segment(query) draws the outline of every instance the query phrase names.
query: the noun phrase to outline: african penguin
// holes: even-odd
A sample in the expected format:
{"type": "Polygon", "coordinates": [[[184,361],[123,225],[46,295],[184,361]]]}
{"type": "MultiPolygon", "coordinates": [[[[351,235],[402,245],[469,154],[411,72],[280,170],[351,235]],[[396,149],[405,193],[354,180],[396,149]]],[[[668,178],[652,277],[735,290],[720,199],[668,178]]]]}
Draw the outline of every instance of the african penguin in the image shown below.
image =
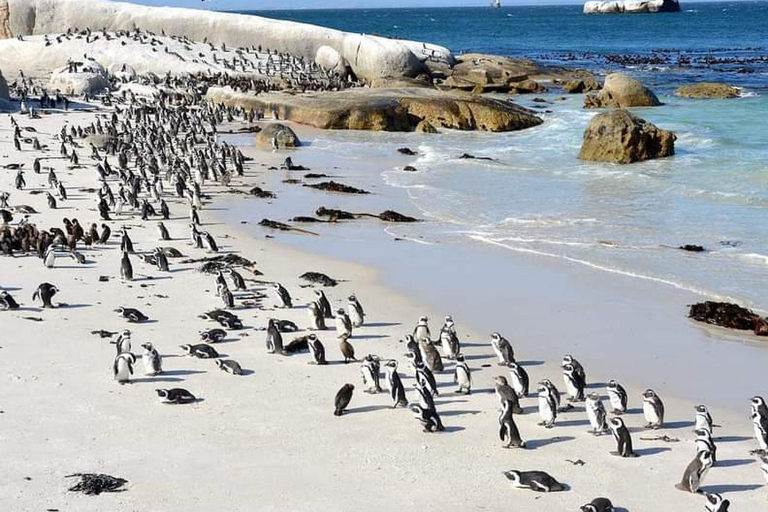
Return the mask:
{"type": "Polygon", "coordinates": [[[628,399],[627,393],[623,386],[614,379],[608,381],[606,388],[609,399],[614,414],[620,415],[627,411],[628,399]]]}
{"type": "Polygon", "coordinates": [[[510,448],[514,447],[521,448],[525,448],[525,442],[522,440],[513,416],[513,405],[510,401],[504,400],[502,404],[502,409],[499,418],[499,422],[500,428],[499,433],[500,439],[504,444],[504,448],[510,448]]]}
{"type": "Polygon", "coordinates": [[[525,369],[520,364],[512,362],[514,363],[509,363],[510,375],[510,384],[520,398],[527,397],[529,392],[529,376],[525,369]]]}
{"type": "Polygon", "coordinates": [[[113,374],[114,378],[118,383],[123,384],[130,382],[130,378],[133,373],[133,366],[136,361],[134,355],[130,353],[122,353],[117,355],[113,364],[113,374]]]}
{"type": "Polygon", "coordinates": [[[457,353],[455,357],[456,362],[454,370],[454,381],[458,386],[457,393],[462,394],[470,394],[472,381],[470,368],[466,362],[463,354],[457,353]]]}
{"type": "Polygon", "coordinates": [[[643,394],[643,412],[647,422],[646,427],[656,429],[663,427],[664,417],[664,405],[659,396],[651,389],[647,389],[643,394]]]}
{"type": "Polygon", "coordinates": [[[322,343],[315,334],[310,334],[307,338],[308,346],[313,359],[312,363],[319,365],[326,365],[327,363],[325,356],[325,349],[322,343]]]}
{"type": "Polygon", "coordinates": [[[271,354],[277,353],[279,354],[283,352],[283,340],[277,324],[277,320],[270,318],[267,329],[267,337],[266,342],[267,348],[267,352],[271,354]]]}
{"type": "Polygon", "coordinates": [[[539,492],[552,492],[563,491],[567,488],[563,485],[550,475],[542,471],[526,471],[510,470],[503,473],[513,486],[539,492]]]}
{"type": "Polygon", "coordinates": [[[514,353],[513,349],[509,341],[497,332],[491,333],[491,345],[498,359],[498,364],[506,366],[510,363],[515,362],[514,353]]]}
{"type": "Polygon", "coordinates": [[[335,397],[334,404],[335,408],[334,413],[335,416],[341,416],[349,404],[352,398],[354,389],[354,385],[347,383],[338,391],[335,397]]]}
{"type": "Polygon", "coordinates": [[[617,444],[617,455],[624,458],[633,457],[638,457],[633,450],[632,440],[629,431],[621,418],[611,418],[609,423],[612,434],[617,444]]]}
{"type": "Polygon", "coordinates": [[[677,489],[693,493],[697,493],[702,482],[708,471],[712,466],[712,453],[707,451],[703,451],[698,453],[694,459],[689,464],[686,469],[682,478],[681,482],[675,485],[677,489]]]}
{"type": "Polygon", "coordinates": [[[173,388],[171,389],[155,389],[156,393],[161,400],[165,403],[176,404],[187,404],[196,401],[196,397],[186,389],[180,388],[173,388]]]}
{"type": "Polygon", "coordinates": [[[596,435],[601,435],[609,429],[606,420],[606,411],[600,397],[597,393],[590,393],[586,398],[586,410],[589,421],[592,428],[590,432],[596,435]]]}
{"type": "Polygon", "coordinates": [[[162,373],[162,364],[160,355],[150,342],[147,342],[141,345],[144,350],[142,354],[142,361],[144,368],[145,375],[152,376],[162,373]]]}
{"type": "Polygon", "coordinates": [[[382,390],[380,386],[380,360],[378,356],[372,354],[368,354],[363,359],[360,369],[363,382],[365,387],[364,392],[374,394],[381,392],[382,390]]]}
{"type": "Polygon", "coordinates": [[[404,407],[408,405],[403,384],[397,372],[397,361],[391,360],[385,363],[386,369],[386,378],[388,385],[390,396],[393,402],[393,409],[399,406],[404,407]]]}

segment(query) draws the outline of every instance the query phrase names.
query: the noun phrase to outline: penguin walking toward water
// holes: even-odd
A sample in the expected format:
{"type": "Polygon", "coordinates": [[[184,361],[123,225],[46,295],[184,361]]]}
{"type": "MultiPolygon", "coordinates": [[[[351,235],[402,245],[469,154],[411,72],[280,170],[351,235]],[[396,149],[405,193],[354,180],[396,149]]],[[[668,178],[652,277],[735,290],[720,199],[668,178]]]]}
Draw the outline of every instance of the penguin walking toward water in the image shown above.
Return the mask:
{"type": "Polygon", "coordinates": [[[313,363],[319,365],[326,365],[327,363],[325,355],[325,349],[322,343],[315,334],[310,334],[307,338],[308,347],[313,358],[313,363]]]}
{"type": "Polygon", "coordinates": [[[431,340],[431,335],[428,324],[428,318],[425,316],[420,317],[416,326],[412,334],[414,339],[418,342],[424,339],[431,340]]]}
{"type": "Polygon", "coordinates": [[[361,327],[364,323],[365,312],[359,302],[355,295],[351,295],[348,299],[348,316],[350,319],[352,326],[356,328],[361,327]]]}
{"type": "Polygon", "coordinates": [[[421,349],[419,343],[417,343],[412,335],[408,334],[405,337],[406,346],[412,356],[413,361],[423,362],[423,358],[421,349]]]}
{"type": "Polygon", "coordinates": [[[415,404],[410,406],[415,418],[421,423],[424,432],[430,433],[444,431],[444,426],[435,408],[425,408],[417,404],[415,404]]]}
{"type": "Polygon", "coordinates": [[[450,360],[454,360],[461,350],[459,341],[454,322],[451,316],[446,316],[444,324],[440,332],[440,336],[439,340],[444,357],[450,360]]]}
{"type": "Polygon", "coordinates": [[[561,362],[561,367],[568,365],[572,366],[576,375],[586,384],[587,383],[587,379],[585,371],[581,363],[577,360],[570,354],[565,354],[561,362]]]}
{"type": "Polygon", "coordinates": [[[351,337],[352,333],[352,324],[350,319],[346,313],[343,309],[337,309],[337,315],[335,319],[336,329],[338,338],[347,338],[351,337]]]}
{"type": "Polygon", "coordinates": [[[308,315],[310,319],[310,329],[315,330],[326,330],[325,318],[323,314],[319,305],[315,302],[311,302],[308,307],[308,315]]]}
{"type": "Polygon", "coordinates": [[[60,290],[57,287],[49,283],[45,282],[40,284],[33,294],[32,300],[41,300],[43,308],[54,308],[52,301],[53,296],[60,290]]]}
{"type": "Polygon", "coordinates": [[[695,413],[695,422],[694,431],[702,429],[706,430],[712,433],[713,426],[713,422],[712,417],[706,405],[701,404],[694,407],[695,413]]]}
{"type": "Polygon", "coordinates": [[[121,271],[120,269],[122,279],[126,281],[133,281],[133,268],[127,251],[122,252],[121,265],[121,271]]]}
{"type": "Polygon", "coordinates": [[[612,409],[613,414],[619,415],[623,414],[627,411],[628,403],[628,395],[623,386],[614,379],[610,379],[607,384],[606,389],[612,409]]]}
{"type": "Polygon", "coordinates": [[[142,354],[142,362],[144,367],[145,375],[152,376],[162,373],[162,362],[161,357],[158,352],[150,342],[147,342],[141,345],[144,350],[142,354]]]}
{"type": "Polygon", "coordinates": [[[341,416],[351,401],[353,394],[354,389],[354,385],[347,383],[338,391],[335,397],[334,404],[335,408],[334,413],[335,416],[341,416]]]}
{"type": "Polygon", "coordinates": [[[283,352],[283,341],[282,336],[278,328],[278,321],[275,319],[270,319],[268,323],[266,343],[267,347],[267,352],[271,354],[277,353],[279,354],[283,352]]]}
{"type": "Polygon", "coordinates": [[[130,382],[131,375],[133,374],[133,366],[136,361],[134,355],[129,352],[117,354],[113,364],[113,374],[114,378],[118,383],[123,384],[130,382]]]}
{"type": "Polygon", "coordinates": [[[706,500],[705,507],[706,512],[728,512],[730,504],[730,501],[726,499],[723,499],[721,495],[716,493],[705,493],[706,500]]]}
{"type": "Polygon", "coordinates": [[[406,397],[405,390],[400,377],[397,372],[397,361],[391,360],[385,364],[386,368],[386,378],[388,385],[390,396],[393,402],[393,408],[400,406],[405,408],[408,404],[406,397]]]}
{"type": "Polygon", "coordinates": [[[586,412],[592,428],[590,432],[596,435],[601,435],[609,429],[606,420],[606,411],[598,393],[590,393],[586,398],[586,412]]]}
{"type": "Polygon", "coordinates": [[[617,454],[621,457],[627,458],[630,457],[638,457],[633,450],[632,440],[629,431],[621,418],[615,417],[610,420],[609,425],[614,438],[617,444],[617,454]]]}
{"type": "Polygon", "coordinates": [[[717,463],[717,455],[716,457],[717,448],[712,436],[711,432],[705,429],[699,429],[695,431],[697,436],[694,441],[695,451],[697,453],[701,451],[709,451],[712,455],[713,466],[717,463]]]}
{"type": "Polygon", "coordinates": [[[323,290],[316,289],[314,292],[317,298],[315,302],[317,303],[324,318],[329,319],[333,319],[333,314],[331,306],[329,301],[323,290]]]}
{"type": "Polygon", "coordinates": [[[563,370],[563,377],[566,389],[569,395],[569,401],[573,402],[576,401],[583,401],[585,398],[585,392],[586,384],[582,379],[582,375],[572,364],[565,364],[562,366],[563,370]]]}
{"type": "Polygon", "coordinates": [[[470,368],[466,362],[464,357],[460,352],[455,356],[456,364],[454,370],[454,381],[458,386],[457,393],[470,395],[472,382],[470,368]]]}
{"type": "Polygon", "coordinates": [[[501,365],[506,366],[515,361],[513,348],[507,339],[502,336],[497,332],[491,333],[491,345],[498,359],[498,364],[501,365]]]}
{"type": "Polygon", "coordinates": [[[612,503],[608,498],[599,497],[592,500],[591,502],[580,507],[581,512],[614,512],[615,510],[612,503]]]}
{"type": "Polygon", "coordinates": [[[537,387],[538,401],[538,409],[539,415],[542,421],[537,424],[547,428],[553,428],[556,422],[558,410],[558,406],[555,398],[550,389],[542,383],[537,387]]]}
{"type": "Polygon", "coordinates": [[[273,286],[275,293],[280,301],[280,304],[285,308],[292,308],[292,300],[291,296],[286,288],[279,283],[274,283],[273,286]]]}
{"type": "Polygon", "coordinates": [[[529,376],[525,369],[519,363],[509,363],[510,375],[510,384],[511,386],[517,394],[519,398],[527,397],[529,393],[529,376]]]}
{"type": "Polygon", "coordinates": [[[525,442],[522,440],[513,416],[513,404],[509,401],[504,400],[502,404],[502,409],[499,418],[499,422],[500,428],[499,432],[500,440],[505,443],[504,448],[510,448],[514,447],[521,448],[525,448],[525,442]]]}
{"type": "Polygon", "coordinates": [[[367,354],[363,359],[360,369],[363,382],[365,387],[364,391],[365,393],[376,394],[382,391],[380,384],[380,359],[378,356],[371,354],[367,354]]]}
{"type": "Polygon", "coordinates": [[[643,411],[646,421],[647,421],[646,428],[658,429],[663,426],[664,418],[664,404],[658,395],[651,389],[647,389],[643,394],[643,411]]]}
{"type": "Polygon", "coordinates": [[[675,485],[677,489],[692,493],[697,493],[702,482],[707,473],[712,466],[712,453],[705,451],[698,453],[694,459],[689,464],[686,469],[682,478],[681,482],[675,485]]]}

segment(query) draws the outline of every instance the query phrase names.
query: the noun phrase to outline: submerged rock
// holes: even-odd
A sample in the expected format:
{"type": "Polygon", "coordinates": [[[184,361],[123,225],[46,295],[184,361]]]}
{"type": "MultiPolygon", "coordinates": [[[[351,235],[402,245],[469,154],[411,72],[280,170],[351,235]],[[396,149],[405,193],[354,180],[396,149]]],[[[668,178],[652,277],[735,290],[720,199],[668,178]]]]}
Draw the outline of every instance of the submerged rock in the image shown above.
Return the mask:
{"type": "Polygon", "coordinates": [[[597,91],[601,89],[600,83],[595,79],[591,77],[586,78],[580,78],[568,81],[563,84],[563,90],[567,93],[575,94],[593,91],[597,91]]]}
{"type": "Polygon", "coordinates": [[[768,336],[768,321],[764,318],[750,310],[736,304],[723,302],[706,301],[689,306],[689,318],[701,322],[722,327],[741,330],[752,330],[756,335],[763,336],[768,336]]]}
{"type": "Polygon", "coordinates": [[[584,108],[623,108],[647,106],[659,106],[661,103],[653,92],[637,80],[624,73],[611,73],[606,76],[603,87],[599,92],[589,94],[585,97],[584,108]]]}
{"type": "Polygon", "coordinates": [[[579,155],[579,159],[591,161],[611,162],[623,164],[674,155],[674,142],[676,138],[672,132],[661,129],[625,110],[620,109],[595,115],[590,121],[584,133],[582,146],[579,155]]]}
{"type": "Polygon", "coordinates": [[[726,99],[740,97],[740,90],[737,88],[724,83],[708,82],[703,82],[698,84],[684,85],[677,89],[675,93],[679,96],[687,98],[704,99],[726,99]]]}

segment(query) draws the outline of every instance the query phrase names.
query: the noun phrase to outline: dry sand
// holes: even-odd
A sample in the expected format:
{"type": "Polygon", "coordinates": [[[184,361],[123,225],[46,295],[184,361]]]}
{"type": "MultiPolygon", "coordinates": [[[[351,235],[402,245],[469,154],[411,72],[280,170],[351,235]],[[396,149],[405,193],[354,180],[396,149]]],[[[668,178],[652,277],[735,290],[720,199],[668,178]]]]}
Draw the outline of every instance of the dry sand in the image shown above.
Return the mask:
{"type": "MultiPolygon", "coordinates": [[[[461,311],[453,311],[474,380],[472,396],[455,395],[450,364],[437,376],[441,394],[436,403],[447,432],[426,435],[407,409],[392,410],[388,394],[364,395],[357,363],[343,364],[333,330],[320,333],[330,365],[310,366],[308,353],[287,356],[266,354],[263,329],[269,317],[292,320],[302,327],[309,325],[305,306],[313,295],[296,277],[306,271],[319,271],[344,281],[326,291],[336,307],[355,292],[366,309],[368,325],[355,331],[352,341],[358,358],[368,353],[398,359],[410,400],[417,400],[401,341],[422,314],[430,316],[433,333],[439,330],[444,312],[430,311],[380,286],[375,269],[286,249],[270,239],[254,239],[238,227],[218,223],[216,209],[225,204],[222,186],[206,186],[215,199],[200,212],[204,224],[223,248],[255,261],[264,281],[281,281],[295,297],[294,309],[273,309],[277,302],[270,292],[260,308],[236,308],[246,327],[215,347],[252,373],[237,377],[220,372],[212,361],[185,357],[177,345],[197,342],[199,330],[217,326],[197,316],[220,305],[213,278],[171,259],[171,273],[161,273],[133,258],[136,280],[127,284],[119,278],[120,250],[115,237],[106,248],[82,251],[89,262],[84,265],[61,259],[49,270],[34,256],[0,259],[0,285],[22,302],[23,310],[0,313],[0,411],[0,510],[16,511],[335,510],[492,510],[569,511],[603,494],[624,510],[701,511],[704,496],[686,494],[673,487],[694,455],[692,425],[694,404],[664,395],[669,425],[661,431],[643,431],[638,388],[629,388],[631,413],[626,416],[639,458],[623,459],[610,454],[616,447],[611,436],[590,436],[582,403],[563,415],[552,431],[537,426],[536,398],[523,399],[525,414],[515,418],[528,450],[504,450],[498,438],[497,402],[491,378],[507,373],[496,365],[486,333],[468,332],[461,324],[461,311]],[[143,342],[152,341],[163,356],[164,374],[145,378],[139,362],[134,384],[120,386],[111,377],[115,346],[89,332],[97,329],[116,330],[132,329],[134,353],[143,342]],[[512,488],[500,472],[510,469],[545,470],[570,487],[567,492],[544,495],[512,488]],[[63,477],[75,472],[102,472],[128,479],[125,493],[86,496],[66,491],[73,482],[63,477]],[[202,399],[193,405],[159,404],[155,387],[184,387],[202,399]],[[42,311],[30,298],[34,289],[45,280],[61,288],[53,302],[68,305],[42,311]],[[333,395],[347,381],[357,386],[347,415],[333,417],[333,395]],[[112,310],[121,305],[140,308],[153,320],[149,324],[129,325],[112,310]],[[642,440],[664,435],[679,439],[679,443],[642,440]]],[[[719,464],[708,474],[703,490],[724,493],[736,511],[765,511],[768,495],[752,450],[756,447],[745,405],[744,413],[714,410],[719,464]]],[[[0,170],[0,189],[12,192],[10,204],[29,204],[40,212],[29,220],[41,226],[60,226],[62,217],[77,217],[85,226],[98,219],[93,195],[77,189],[96,186],[97,173],[83,152],[84,168],[67,172],[64,160],[48,160],[71,193],[58,210],[48,210],[44,195],[30,195],[29,190],[46,188],[45,175],[31,173],[33,151],[14,152],[8,116],[0,117],[0,165],[25,162],[28,190],[13,191],[14,170],[0,170]]],[[[174,241],[158,243],[154,223],[127,216],[112,221],[113,233],[119,225],[128,225],[138,252],[170,244],[192,258],[207,254],[188,245],[187,204],[168,198],[173,218],[167,224],[174,241]]],[[[53,137],[63,123],[87,123],[93,114],[72,113],[19,122],[34,127],[55,155],[59,144],[53,137]]],[[[286,155],[250,151],[257,159],[233,185],[244,190],[260,182],[266,168],[286,155]]],[[[532,383],[549,376],[562,390],[561,373],[556,360],[527,364],[532,383]]],[[[269,215],[269,205],[254,201],[254,221],[269,215]]],[[[249,281],[249,293],[266,291],[263,285],[249,281]]],[[[591,382],[607,378],[587,368],[591,382]]]]}

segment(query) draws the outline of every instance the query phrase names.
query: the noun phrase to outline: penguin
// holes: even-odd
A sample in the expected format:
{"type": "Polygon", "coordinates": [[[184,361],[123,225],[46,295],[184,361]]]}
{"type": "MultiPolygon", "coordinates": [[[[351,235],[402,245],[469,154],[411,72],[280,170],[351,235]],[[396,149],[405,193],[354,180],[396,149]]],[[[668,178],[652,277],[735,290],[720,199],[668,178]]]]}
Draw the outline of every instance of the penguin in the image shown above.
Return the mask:
{"type": "Polygon", "coordinates": [[[768,456],[764,456],[762,457],[761,458],[761,467],[760,465],[761,472],[765,480],[767,485],[768,485],[768,456]]]}
{"type": "Polygon", "coordinates": [[[202,342],[203,341],[210,343],[217,343],[221,341],[226,338],[227,334],[225,330],[219,328],[215,328],[200,332],[202,342]]]}
{"type": "Polygon", "coordinates": [[[169,233],[166,227],[162,221],[158,221],[157,224],[157,228],[158,232],[159,240],[164,241],[172,240],[171,239],[169,233]]]}
{"type": "Polygon", "coordinates": [[[123,280],[129,281],[133,281],[133,268],[127,251],[122,252],[121,267],[121,276],[123,280]]]}
{"type": "Polygon", "coordinates": [[[205,231],[206,232],[202,232],[202,234],[205,238],[210,251],[214,252],[218,252],[219,250],[218,246],[213,237],[209,232],[205,231]]]}
{"type": "Polygon", "coordinates": [[[561,362],[561,367],[564,367],[566,365],[571,365],[574,369],[575,372],[584,383],[587,383],[586,375],[583,367],[580,362],[575,359],[571,354],[565,354],[561,362]]]}
{"type": "Polygon", "coordinates": [[[415,327],[412,335],[415,340],[419,342],[423,339],[431,340],[431,336],[430,331],[428,325],[428,318],[425,316],[420,317],[416,327],[415,327]]]}
{"type": "Polygon", "coordinates": [[[422,362],[412,362],[412,365],[415,371],[415,378],[416,382],[425,387],[432,396],[440,396],[434,375],[430,369],[422,362]]]}
{"type": "Polygon", "coordinates": [[[629,431],[621,418],[615,417],[610,420],[609,425],[614,438],[617,444],[617,454],[621,457],[627,458],[630,457],[637,457],[633,450],[632,440],[629,431]]]}
{"type": "Polygon", "coordinates": [[[708,409],[705,405],[701,404],[694,407],[695,413],[695,422],[694,431],[702,429],[706,430],[712,433],[713,425],[713,421],[710,413],[708,409]]]}
{"type": "Polygon", "coordinates": [[[372,354],[368,354],[363,359],[360,370],[364,386],[365,386],[364,393],[377,394],[382,391],[380,384],[380,360],[378,356],[372,354]]]}
{"type": "Polygon", "coordinates": [[[231,309],[235,307],[234,298],[233,294],[231,292],[228,287],[223,287],[220,292],[220,296],[225,307],[231,309]]]}
{"type": "Polygon", "coordinates": [[[697,493],[702,482],[708,471],[712,466],[712,454],[707,451],[698,452],[694,459],[690,462],[685,471],[680,483],[676,484],[675,487],[680,490],[692,493],[697,493]]]}
{"type": "Polygon", "coordinates": [[[513,486],[538,492],[554,492],[563,491],[567,488],[546,472],[540,471],[526,471],[510,470],[503,473],[513,486]]]}
{"type": "Polygon", "coordinates": [[[522,414],[523,411],[519,404],[519,401],[517,395],[508,383],[507,379],[503,376],[498,376],[494,378],[495,392],[500,404],[500,408],[503,408],[505,402],[510,402],[512,407],[512,412],[516,414],[522,414]]]}
{"type": "Polygon", "coordinates": [[[454,322],[451,316],[446,316],[445,318],[443,327],[441,328],[439,340],[442,351],[445,357],[450,360],[454,360],[456,356],[461,350],[460,343],[456,331],[454,322]]]}
{"type": "Polygon", "coordinates": [[[114,310],[114,311],[118,313],[130,323],[139,323],[147,321],[149,318],[137,309],[133,308],[129,308],[121,306],[114,310]]]}
{"type": "Polygon", "coordinates": [[[463,354],[459,353],[455,356],[456,364],[454,370],[454,381],[458,386],[457,393],[470,395],[471,391],[471,386],[472,382],[471,377],[471,372],[470,368],[466,362],[463,354]]]}
{"type": "Polygon", "coordinates": [[[215,360],[219,369],[227,373],[234,375],[243,375],[243,371],[241,366],[237,361],[229,359],[223,359],[219,358],[215,360]]]}
{"type": "Polygon", "coordinates": [[[56,286],[46,282],[40,284],[33,294],[32,300],[40,299],[43,305],[43,308],[55,308],[51,301],[53,297],[59,290],[56,286]]]}
{"type": "Polygon", "coordinates": [[[170,216],[170,213],[169,208],[167,204],[164,200],[161,199],[160,203],[160,207],[161,215],[164,220],[168,220],[170,216]]]}
{"type": "Polygon", "coordinates": [[[646,421],[647,421],[646,428],[658,429],[663,426],[664,418],[664,404],[658,395],[651,389],[647,389],[643,394],[643,411],[646,421]]]}
{"type": "Polygon", "coordinates": [[[695,431],[697,436],[694,443],[696,453],[703,451],[710,451],[712,455],[713,466],[717,463],[717,458],[716,456],[717,448],[712,437],[711,432],[705,429],[699,429],[695,431]]]}
{"type": "Polygon", "coordinates": [[[108,225],[104,224],[101,224],[102,231],[100,236],[99,239],[99,243],[102,244],[106,244],[108,241],[111,235],[111,229],[108,225]]]}
{"type": "Polygon", "coordinates": [[[606,389],[612,409],[613,414],[619,415],[623,414],[627,411],[628,401],[628,395],[623,386],[614,379],[610,379],[607,384],[606,389]]]}
{"type": "Polygon", "coordinates": [[[20,307],[12,295],[6,291],[2,291],[0,294],[0,309],[5,310],[14,310],[20,307]]]}
{"type": "Polygon", "coordinates": [[[433,396],[429,389],[428,389],[417,381],[414,385],[414,389],[415,389],[419,396],[418,403],[425,409],[436,409],[436,407],[433,396]]]}
{"type": "Polygon", "coordinates": [[[122,353],[116,356],[113,365],[113,374],[114,378],[118,383],[123,384],[130,382],[130,378],[133,373],[133,366],[136,361],[134,355],[129,352],[125,353],[122,353]]]}
{"type": "Polygon", "coordinates": [[[274,283],[273,288],[282,306],[286,308],[292,308],[292,299],[288,291],[279,283],[274,283]]]}
{"type": "Polygon", "coordinates": [[[511,386],[517,394],[519,398],[527,397],[529,393],[529,375],[523,367],[517,363],[509,363],[510,375],[510,384],[511,386]]]}
{"type": "Polygon", "coordinates": [[[610,500],[602,497],[599,497],[592,500],[591,502],[580,507],[581,512],[614,512],[615,510],[610,500]]]}
{"type": "Polygon", "coordinates": [[[46,268],[52,268],[55,266],[56,256],[56,246],[52,244],[46,250],[43,261],[46,268]]]}
{"type": "Polygon", "coordinates": [[[545,386],[551,394],[555,402],[557,409],[559,410],[561,403],[561,396],[559,391],[549,379],[544,379],[538,384],[545,386]]]}
{"type": "Polygon", "coordinates": [[[410,406],[415,418],[423,425],[423,431],[429,433],[443,431],[444,427],[440,418],[437,412],[434,408],[425,408],[417,404],[410,406]]]}
{"type": "Polygon", "coordinates": [[[169,272],[169,264],[168,259],[162,248],[156,248],[154,251],[154,256],[157,267],[159,271],[169,272]]]}
{"type": "Polygon", "coordinates": [[[193,224],[198,226],[201,225],[199,214],[195,205],[190,206],[189,216],[190,220],[193,224]]]}
{"type": "Polygon", "coordinates": [[[441,357],[433,342],[428,339],[421,339],[420,343],[420,347],[425,365],[433,372],[440,372],[444,370],[444,368],[441,357]]]}
{"type": "Polygon", "coordinates": [[[308,346],[311,354],[313,358],[313,363],[319,365],[326,365],[327,363],[325,356],[325,349],[322,343],[315,334],[310,334],[307,338],[308,346]]]}
{"type": "Polygon", "coordinates": [[[393,409],[399,406],[404,407],[408,405],[403,384],[397,372],[397,361],[391,360],[385,364],[386,368],[386,375],[390,396],[393,402],[393,409]]]}
{"type": "Polygon", "coordinates": [[[123,229],[121,237],[121,252],[134,253],[134,250],[132,241],[126,231],[124,227],[123,229]]]}
{"type": "Polygon", "coordinates": [[[307,311],[310,319],[310,329],[315,330],[326,330],[325,318],[322,312],[320,307],[317,302],[311,302],[308,307],[307,311]]]}
{"type": "Polygon", "coordinates": [[[163,403],[176,404],[186,404],[191,403],[197,400],[195,396],[187,390],[182,388],[173,388],[171,389],[155,389],[156,393],[163,403]]]}
{"type": "Polygon", "coordinates": [[[337,337],[345,339],[351,337],[352,333],[352,325],[351,321],[343,309],[337,309],[337,315],[335,319],[336,329],[337,333],[337,337]]]}
{"type": "Polygon", "coordinates": [[[123,330],[118,336],[115,342],[116,347],[117,355],[124,352],[131,352],[131,330],[123,330]]]}
{"type": "Polygon", "coordinates": [[[757,411],[753,410],[752,414],[753,428],[754,434],[759,447],[759,452],[764,453],[768,453],[768,416],[764,416],[757,411]]]}
{"type": "Polygon", "coordinates": [[[552,390],[542,383],[537,387],[538,401],[538,409],[539,415],[542,421],[537,424],[547,428],[553,428],[556,422],[558,409],[557,403],[555,397],[551,391],[552,390]]]}
{"type": "Polygon", "coordinates": [[[590,432],[596,435],[601,435],[609,429],[606,422],[606,411],[598,393],[590,393],[586,398],[586,410],[589,421],[592,428],[590,432]]]}
{"type": "Polygon", "coordinates": [[[333,314],[331,306],[329,301],[323,290],[319,290],[315,289],[314,292],[317,298],[316,302],[320,309],[324,318],[330,319],[333,318],[333,314]]]}
{"type": "Polygon", "coordinates": [[[723,499],[721,495],[716,493],[705,493],[706,500],[705,507],[706,512],[728,512],[730,504],[730,501],[726,499],[723,499]]]}
{"type": "Polygon", "coordinates": [[[417,343],[412,335],[409,334],[405,336],[406,346],[412,356],[413,362],[423,362],[422,352],[419,343],[417,343]]]}
{"type": "Polygon", "coordinates": [[[334,413],[335,416],[341,416],[351,401],[353,394],[354,388],[354,384],[347,383],[338,391],[335,397],[334,404],[335,408],[334,413]]]}
{"type": "Polygon", "coordinates": [[[339,347],[341,352],[344,358],[344,363],[348,364],[350,360],[352,361],[356,361],[354,354],[354,347],[347,341],[348,337],[344,335],[340,338],[339,347]]]}
{"type": "Polygon", "coordinates": [[[365,314],[363,309],[355,295],[351,295],[348,299],[348,316],[350,320],[353,327],[360,327],[364,324],[364,320],[365,314]]]}
{"type": "Polygon", "coordinates": [[[267,337],[266,342],[267,348],[267,352],[271,354],[277,353],[279,354],[283,352],[283,341],[282,336],[278,328],[277,320],[270,318],[267,329],[267,337]]]}
{"type": "Polygon", "coordinates": [[[497,331],[491,334],[491,345],[498,358],[498,364],[505,366],[515,361],[513,348],[507,339],[500,335],[497,331]]]}
{"type": "Polygon", "coordinates": [[[145,375],[152,376],[162,373],[162,363],[160,355],[150,342],[145,342],[141,346],[144,350],[142,357],[142,362],[144,367],[145,375]]]}
{"type": "Polygon", "coordinates": [[[214,359],[220,357],[218,352],[211,345],[205,344],[185,344],[179,346],[189,355],[197,358],[204,359],[214,359]]]}
{"type": "Polygon", "coordinates": [[[586,384],[582,379],[582,375],[572,364],[565,364],[562,366],[563,370],[563,377],[566,389],[569,395],[569,402],[582,401],[585,399],[585,392],[586,384]]]}
{"type": "Polygon", "coordinates": [[[521,448],[525,448],[525,443],[521,438],[513,417],[513,404],[509,401],[504,400],[502,404],[502,409],[499,418],[499,422],[500,428],[499,432],[500,440],[505,443],[504,448],[510,448],[514,447],[521,448]]]}
{"type": "Polygon", "coordinates": [[[232,280],[233,283],[236,290],[246,290],[247,288],[245,281],[241,274],[232,268],[228,268],[225,270],[232,280]]]}

